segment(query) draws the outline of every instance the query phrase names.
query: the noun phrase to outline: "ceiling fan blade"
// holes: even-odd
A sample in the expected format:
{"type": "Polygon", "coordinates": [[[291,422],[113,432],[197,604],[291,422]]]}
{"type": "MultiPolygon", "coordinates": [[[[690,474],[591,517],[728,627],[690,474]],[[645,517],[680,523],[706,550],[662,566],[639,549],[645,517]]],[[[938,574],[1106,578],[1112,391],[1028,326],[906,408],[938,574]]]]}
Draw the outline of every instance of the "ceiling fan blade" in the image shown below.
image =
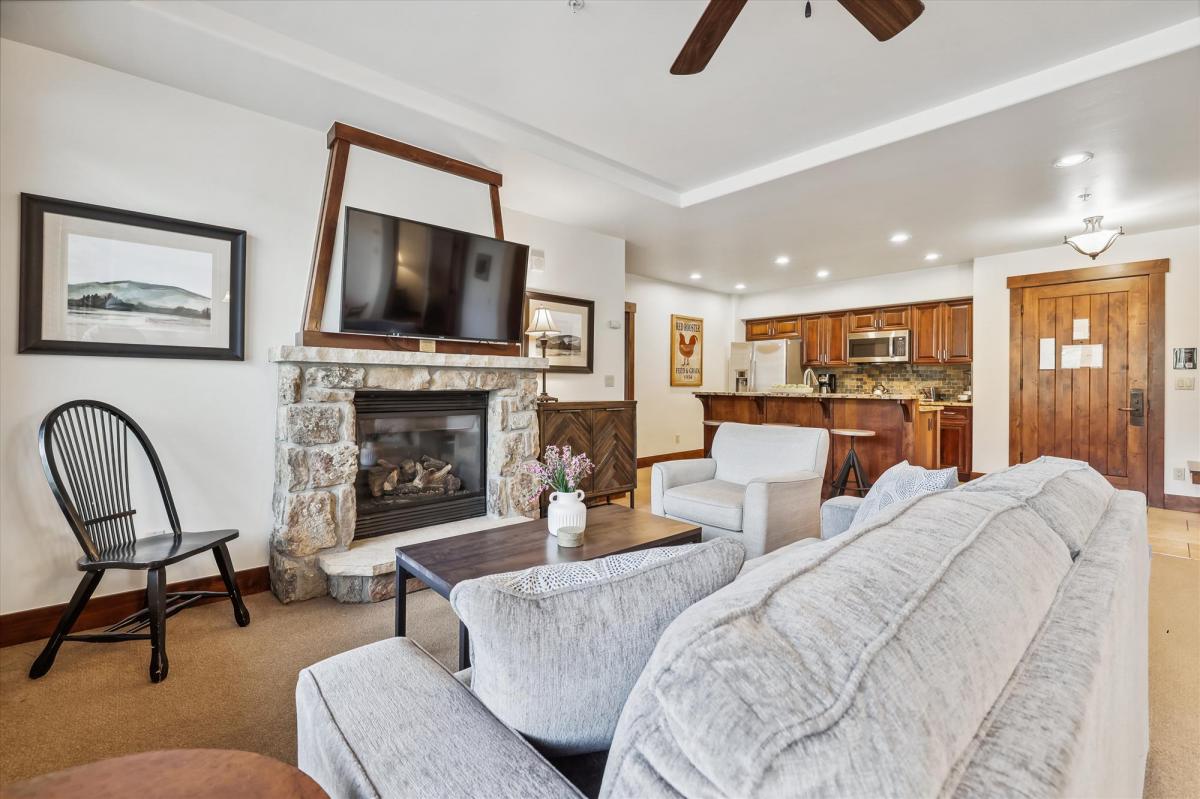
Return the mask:
{"type": "Polygon", "coordinates": [[[879,41],[886,41],[902,31],[918,18],[924,10],[924,3],[919,0],[839,0],[840,4],[879,41]]]}
{"type": "Polygon", "coordinates": [[[670,73],[676,75],[689,75],[698,73],[704,69],[748,0],[709,0],[709,3],[671,68],[670,73]]]}

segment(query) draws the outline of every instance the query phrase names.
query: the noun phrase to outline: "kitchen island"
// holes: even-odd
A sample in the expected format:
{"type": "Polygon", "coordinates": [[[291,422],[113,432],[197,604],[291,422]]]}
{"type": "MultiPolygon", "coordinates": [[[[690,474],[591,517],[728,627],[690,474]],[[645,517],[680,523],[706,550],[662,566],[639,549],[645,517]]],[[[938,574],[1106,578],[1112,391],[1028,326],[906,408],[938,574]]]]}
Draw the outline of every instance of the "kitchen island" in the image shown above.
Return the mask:
{"type": "MultiPolygon", "coordinates": [[[[936,441],[925,441],[926,436],[937,436],[937,425],[918,424],[920,396],[916,394],[805,394],[794,392],[695,392],[704,409],[704,448],[707,456],[719,424],[727,422],[826,428],[852,428],[873,430],[874,437],[855,439],[855,449],[870,481],[874,481],[886,469],[902,460],[932,468],[936,466],[936,441]]],[[[830,457],[825,470],[823,496],[829,496],[829,487],[849,448],[849,438],[830,435],[830,457]]]]}

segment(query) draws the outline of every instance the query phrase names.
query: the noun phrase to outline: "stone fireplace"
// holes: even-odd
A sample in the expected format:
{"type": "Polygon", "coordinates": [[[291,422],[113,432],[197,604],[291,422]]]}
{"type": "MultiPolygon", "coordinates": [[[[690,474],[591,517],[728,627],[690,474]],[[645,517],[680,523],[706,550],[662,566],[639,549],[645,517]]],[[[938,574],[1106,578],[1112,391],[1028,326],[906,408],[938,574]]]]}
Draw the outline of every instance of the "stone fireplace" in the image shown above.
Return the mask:
{"type": "Polygon", "coordinates": [[[440,525],[447,530],[457,520],[502,520],[536,513],[522,498],[526,484],[520,467],[538,454],[536,402],[538,370],[545,365],[543,359],[287,346],[273,349],[269,357],[279,365],[273,522],[269,565],[272,590],[283,603],[330,594],[343,601],[371,601],[389,596],[392,567],[385,561],[340,574],[328,567],[336,558],[381,536],[440,525]]]}

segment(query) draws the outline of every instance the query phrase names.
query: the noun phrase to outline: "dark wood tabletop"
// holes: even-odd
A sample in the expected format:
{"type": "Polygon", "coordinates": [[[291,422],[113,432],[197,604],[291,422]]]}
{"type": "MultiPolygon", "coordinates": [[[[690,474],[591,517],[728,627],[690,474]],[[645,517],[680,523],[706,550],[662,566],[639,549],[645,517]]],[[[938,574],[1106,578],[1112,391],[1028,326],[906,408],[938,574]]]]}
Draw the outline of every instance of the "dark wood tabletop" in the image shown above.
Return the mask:
{"type": "Polygon", "coordinates": [[[87,796],[91,799],[123,799],[140,796],[168,799],[225,799],[236,796],[255,797],[259,799],[327,799],[327,795],[316,782],[295,767],[262,755],[244,751],[205,749],[177,749],[145,752],[74,767],[10,785],[0,790],[2,799],[51,799],[87,796]]]}
{"type": "Polygon", "coordinates": [[[582,546],[571,548],[557,546],[557,538],[548,534],[548,520],[543,519],[397,548],[397,559],[408,573],[420,579],[443,596],[448,596],[454,585],[464,580],[548,564],[588,560],[641,549],[699,540],[701,528],[695,524],[673,520],[614,504],[589,508],[582,546]]]}

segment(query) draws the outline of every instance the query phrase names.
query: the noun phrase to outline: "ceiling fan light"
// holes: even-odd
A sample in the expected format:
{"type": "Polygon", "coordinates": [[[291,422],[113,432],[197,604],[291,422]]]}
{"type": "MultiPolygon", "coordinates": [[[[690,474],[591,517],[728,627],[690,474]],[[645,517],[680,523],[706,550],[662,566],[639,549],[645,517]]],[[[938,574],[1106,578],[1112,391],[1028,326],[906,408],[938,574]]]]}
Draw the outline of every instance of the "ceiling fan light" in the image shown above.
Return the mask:
{"type": "Polygon", "coordinates": [[[1070,246],[1078,252],[1089,257],[1093,260],[1110,248],[1119,236],[1124,235],[1123,226],[1115,230],[1101,228],[1102,216],[1093,216],[1083,219],[1085,228],[1084,232],[1073,236],[1064,236],[1064,243],[1070,246]]]}

